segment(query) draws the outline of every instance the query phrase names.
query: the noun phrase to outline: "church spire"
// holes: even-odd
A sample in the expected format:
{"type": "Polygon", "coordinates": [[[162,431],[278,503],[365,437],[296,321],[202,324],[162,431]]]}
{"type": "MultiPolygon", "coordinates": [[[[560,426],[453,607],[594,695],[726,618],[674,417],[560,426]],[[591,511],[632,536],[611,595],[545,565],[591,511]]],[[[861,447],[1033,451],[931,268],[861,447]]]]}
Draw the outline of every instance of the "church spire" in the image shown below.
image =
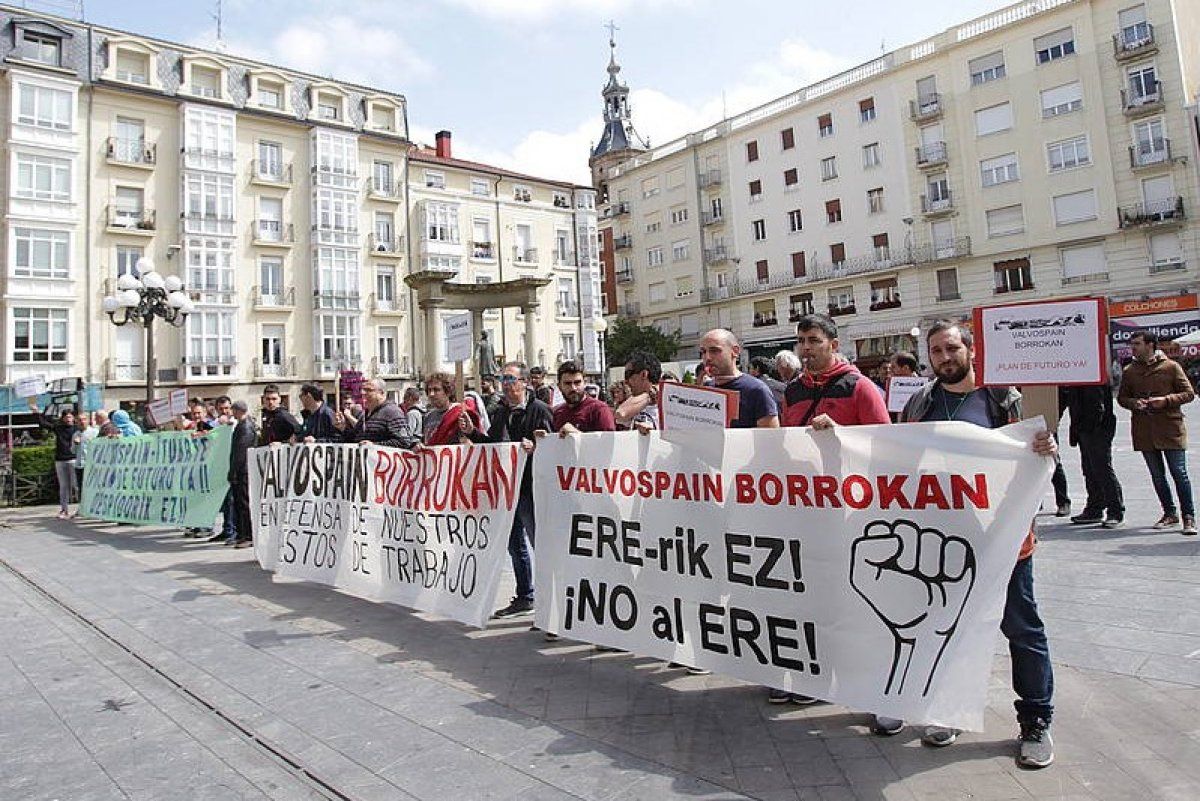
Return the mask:
{"type": "Polygon", "coordinates": [[[619,29],[611,20],[606,26],[609,31],[610,61],[607,68],[608,80],[602,92],[605,105],[604,112],[604,132],[599,142],[591,153],[593,160],[609,154],[645,150],[648,146],[637,134],[632,125],[628,86],[621,82],[619,75],[621,68],[616,59],[615,31],[619,29]]]}

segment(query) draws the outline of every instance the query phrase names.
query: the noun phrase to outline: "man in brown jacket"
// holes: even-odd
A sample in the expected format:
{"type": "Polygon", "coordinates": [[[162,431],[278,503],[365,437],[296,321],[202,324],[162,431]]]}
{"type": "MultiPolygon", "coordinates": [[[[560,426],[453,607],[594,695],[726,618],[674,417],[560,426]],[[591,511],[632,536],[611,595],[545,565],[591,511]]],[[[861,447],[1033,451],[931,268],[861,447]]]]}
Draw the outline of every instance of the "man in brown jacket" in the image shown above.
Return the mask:
{"type": "Polygon", "coordinates": [[[1124,370],[1117,401],[1121,406],[1131,411],[1133,448],[1142,453],[1150,472],[1154,488],[1164,513],[1153,528],[1166,530],[1181,522],[1165,474],[1170,469],[1182,515],[1182,534],[1197,535],[1192,491],[1186,465],[1187,436],[1182,406],[1196,397],[1181,365],[1169,359],[1158,348],[1158,335],[1151,331],[1141,331],[1133,335],[1131,342],[1134,359],[1124,370]]]}

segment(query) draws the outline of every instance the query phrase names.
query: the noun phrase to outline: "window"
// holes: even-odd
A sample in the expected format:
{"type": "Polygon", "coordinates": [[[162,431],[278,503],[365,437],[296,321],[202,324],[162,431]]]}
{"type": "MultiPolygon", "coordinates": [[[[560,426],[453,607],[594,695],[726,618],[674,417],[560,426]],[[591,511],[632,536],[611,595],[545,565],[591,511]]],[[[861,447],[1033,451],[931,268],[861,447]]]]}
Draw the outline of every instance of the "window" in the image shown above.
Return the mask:
{"type": "Polygon", "coordinates": [[[257,152],[258,158],[256,166],[258,177],[279,182],[283,180],[283,156],[282,143],[260,140],[257,144],[257,152]]]}
{"type": "Polygon", "coordinates": [[[683,168],[679,167],[666,171],[665,180],[667,190],[674,190],[682,187],[685,181],[683,168]]]}
{"type": "Polygon", "coordinates": [[[115,250],[116,278],[128,273],[136,277],[141,277],[136,267],[138,260],[143,257],[144,251],[142,247],[134,246],[117,246],[115,250]]]}
{"type": "Polygon", "coordinates": [[[1041,98],[1042,118],[1049,118],[1069,113],[1081,109],[1083,104],[1082,97],[1082,88],[1078,81],[1045,90],[1040,93],[1041,98]]]}
{"type": "Polygon", "coordinates": [[[646,219],[645,230],[646,233],[656,233],[661,230],[662,222],[661,215],[657,212],[651,215],[647,215],[646,219]]]}
{"type": "Polygon", "coordinates": [[[684,207],[671,210],[670,215],[671,224],[676,225],[684,223],[688,220],[689,215],[687,207],[684,207]]]}
{"type": "Polygon", "coordinates": [[[796,278],[801,278],[806,276],[806,255],[802,250],[791,254],[792,275],[796,278]]]}
{"type": "Polygon", "coordinates": [[[745,144],[747,161],[752,162],[757,161],[759,157],[757,141],[750,141],[745,144]]]}
{"type": "MultiPolygon", "coordinates": [[[[457,206],[451,204],[428,202],[424,206],[426,238],[430,241],[436,241],[454,244],[459,243],[458,218],[458,211],[457,206]]],[[[520,230],[522,226],[518,226],[518,239],[520,230]]]]}
{"type": "Polygon", "coordinates": [[[660,194],[659,180],[657,176],[645,179],[641,183],[642,198],[650,198],[660,194]]]}
{"type": "Polygon", "coordinates": [[[227,239],[220,239],[192,237],[185,241],[187,272],[186,284],[188,289],[208,294],[225,294],[233,291],[234,275],[232,260],[232,242],[227,239]]]}
{"type": "Polygon", "coordinates": [[[356,185],[352,178],[357,175],[358,161],[357,139],[352,135],[343,134],[323,129],[315,129],[313,137],[316,153],[315,161],[318,172],[318,182],[324,185],[347,189],[354,189],[356,185]]]}
{"type": "Polygon", "coordinates": [[[316,105],[317,117],[322,120],[337,121],[341,119],[341,115],[342,105],[341,98],[331,94],[318,93],[316,105]]]}
{"type": "Polygon", "coordinates": [[[1120,30],[1118,38],[1119,46],[1124,50],[1132,50],[1149,43],[1154,39],[1146,15],[1146,8],[1143,4],[1120,10],[1118,22],[1120,30]]]}
{"type": "Polygon", "coordinates": [[[758,260],[755,264],[756,278],[758,283],[764,284],[769,282],[769,262],[766,260],[758,260]]]}
{"type": "Polygon", "coordinates": [[[826,181],[837,178],[836,157],[832,156],[820,160],[822,181],[826,181]]]}
{"type": "Polygon", "coordinates": [[[830,246],[830,253],[831,261],[835,267],[842,265],[846,261],[845,243],[836,243],[831,245],[830,246]]]}
{"type": "Polygon", "coordinates": [[[263,325],[260,340],[259,354],[262,366],[265,374],[280,374],[284,359],[284,326],[277,324],[263,325]]]}
{"type": "Polygon", "coordinates": [[[653,304],[665,302],[666,298],[666,282],[656,282],[648,285],[648,290],[649,302],[653,304]]]}
{"type": "Polygon", "coordinates": [[[1097,243],[1078,247],[1064,248],[1060,249],[1063,283],[1069,283],[1083,281],[1091,278],[1107,276],[1108,272],[1103,243],[1097,243]]]}
{"type": "Polygon", "coordinates": [[[472,219],[472,258],[495,259],[495,254],[491,234],[491,224],[488,218],[477,217],[472,219]]]}
{"type": "Polygon", "coordinates": [[[683,240],[672,243],[672,251],[673,261],[677,262],[687,259],[689,256],[690,247],[689,240],[683,240]]]}
{"type": "Polygon", "coordinates": [[[872,168],[880,165],[881,161],[878,143],[872,143],[862,147],[863,168],[872,168]]]}
{"type": "Polygon", "coordinates": [[[480,196],[490,196],[491,192],[491,187],[490,183],[487,179],[479,178],[471,178],[470,185],[472,195],[480,196]]]}
{"type": "Polygon", "coordinates": [[[686,276],[675,279],[675,284],[676,288],[675,293],[676,298],[684,298],[695,294],[695,286],[694,279],[690,276],[686,276]]]}
{"type": "Polygon", "coordinates": [[[258,104],[260,107],[279,110],[283,108],[283,94],[284,90],[283,86],[277,83],[266,81],[260,79],[257,86],[258,90],[258,104]]]}
{"type": "Polygon", "coordinates": [[[780,131],[781,141],[781,150],[789,150],[795,147],[795,142],[794,129],[790,127],[780,131]]]}
{"type": "Polygon", "coordinates": [[[68,312],[63,309],[33,308],[16,307],[12,309],[13,323],[13,342],[12,361],[16,363],[67,363],[68,312]]]}
{"type": "Polygon", "coordinates": [[[146,163],[152,160],[152,152],[147,151],[145,139],[145,128],[143,120],[123,117],[118,117],[113,127],[114,135],[108,157],[124,163],[146,163]]]}
{"type": "Polygon", "coordinates": [[[437,171],[425,170],[424,173],[425,184],[426,188],[445,189],[445,173],[437,171]]]}
{"type": "Polygon", "coordinates": [[[17,277],[64,279],[69,278],[69,250],[70,238],[68,232],[32,228],[16,227],[14,231],[14,248],[13,275],[17,277]]]}
{"type": "Polygon", "coordinates": [[[200,310],[192,312],[188,317],[186,326],[188,335],[187,359],[191,376],[214,376],[228,374],[234,362],[234,340],[233,333],[234,313],[214,310],[200,310]]]}
{"type": "Polygon", "coordinates": [[[234,176],[208,173],[186,173],[185,178],[185,201],[186,229],[190,232],[222,234],[228,234],[233,232],[234,188],[234,176]]]}
{"type": "Polygon", "coordinates": [[[71,201],[71,162],[66,159],[20,153],[16,155],[17,170],[16,197],[26,199],[66,202],[71,201]]]}
{"type": "Polygon", "coordinates": [[[58,38],[34,31],[24,30],[22,34],[22,57],[31,61],[55,67],[60,66],[61,62],[60,56],[61,42],[58,38]]]}
{"type": "Polygon", "coordinates": [[[794,187],[798,185],[798,168],[791,168],[784,171],[784,183],[785,187],[794,187]]]}
{"type": "Polygon", "coordinates": [[[1096,219],[1098,215],[1096,197],[1094,188],[1082,191],[1055,196],[1052,202],[1054,212],[1055,222],[1059,226],[1083,221],[1096,219]]]}
{"type": "Polygon", "coordinates": [[[1028,258],[1019,258],[994,263],[995,293],[1003,293],[1028,290],[1033,288],[1030,262],[1028,258]]]}
{"type": "Polygon", "coordinates": [[[1016,204],[986,211],[986,221],[989,238],[1020,233],[1025,230],[1022,205],[1016,204]]]}
{"type": "Polygon", "coordinates": [[[802,213],[800,209],[794,209],[787,213],[789,228],[789,232],[794,233],[801,231],[803,227],[802,220],[802,213]]]}
{"type": "Polygon", "coordinates": [[[150,73],[149,66],[149,58],[147,54],[118,48],[116,54],[116,78],[120,81],[148,86],[150,73]]]}
{"type": "Polygon", "coordinates": [[[835,199],[826,202],[825,206],[827,217],[827,223],[831,224],[841,222],[842,220],[842,211],[840,203],[840,199],[835,199]]]}
{"type": "Polygon", "coordinates": [[[1128,104],[1143,104],[1156,101],[1160,98],[1159,83],[1156,77],[1156,68],[1152,65],[1130,70],[1127,75],[1129,90],[1128,104]]]}
{"type": "Polygon", "coordinates": [[[1142,166],[1160,163],[1167,161],[1169,150],[1162,119],[1154,119],[1138,123],[1133,126],[1133,144],[1134,162],[1137,166],[1142,166]]]}
{"type": "Polygon", "coordinates": [[[854,295],[852,286],[831,287],[828,291],[828,303],[830,311],[837,312],[844,312],[853,310],[855,305],[854,295]]]}
{"type": "Polygon", "coordinates": [[[198,65],[192,65],[190,69],[191,75],[190,92],[195,95],[207,98],[221,98],[220,80],[221,74],[219,70],[198,65]]]}
{"type": "Polygon", "coordinates": [[[927,198],[930,204],[928,208],[933,209],[940,208],[950,203],[951,197],[948,185],[948,177],[944,172],[927,177],[926,182],[927,198]]]}
{"type": "Polygon", "coordinates": [[[749,188],[750,202],[755,202],[761,200],[762,196],[762,181],[758,179],[749,182],[749,188]]]}
{"type": "Polygon", "coordinates": [[[356,308],[360,294],[360,268],[358,258],[358,250],[348,248],[322,247],[317,249],[316,282],[314,289],[317,294],[327,296],[322,302],[325,307],[344,308],[356,308]]]}
{"type": "Polygon", "coordinates": [[[806,315],[810,315],[814,313],[812,293],[799,293],[789,297],[789,320],[794,322],[800,317],[806,315]]]}
{"type": "Polygon", "coordinates": [[[269,302],[279,303],[284,293],[283,276],[283,262],[281,257],[275,256],[265,256],[259,259],[259,294],[260,302],[269,302]]]}
{"type": "Polygon", "coordinates": [[[22,124],[31,125],[54,130],[69,131],[73,129],[73,94],[67,91],[23,83],[18,83],[19,105],[17,121],[22,124]]]}
{"type": "Polygon", "coordinates": [[[1012,103],[1007,102],[975,111],[975,123],[978,136],[983,136],[1010,129],[1013,125],[1012,103]]]}
{"type": "Polygon", "coordinates": [[[752,233],[754,241],[761,241],[765,240],[767,236],[766,231],[765,220],[760,219],[752,222],[752,233]]]}
{"type": "Polygon", "coordinates": [[[113,214],[110,220],[110,225],[126,228],[137,228],[143,222],[143,189],[134,187],[117,187],[115,191],[113,210],[113,214]]]}
{"type": "Polygon", "coordinates": [[[396,275],[393,267],[378,266],[376,273],[375,291],[377,303],[381,309],[389,309],[393,306],[396,299],[396,275]]]}
{"type": "Polygon", "coordinates": [[[575,360],[578,356],[576,348],[576,342],[574,333],[560,333],[559,338],[559,347],[564,360],[575,360]]]}
{"type": "Polygon", "coordinates": [[[938,301],[957,300],[960,298],[958,283],[958,279],[957,268],[952,267],[938,270],[936,274],[937,284],[937,297],[938,301]]]}
{"type": "Polygon", "coordinates": [[[1052,172],[1083,166],[1090,164],[1089,144],[1087,136],[1083,135],[1066,140],[1050,143],[1047,147],[1047,154],[1049,169],[1052,172]]]}
{"type": "Polygon", "coordinates": [[[884,188],[877,188],[868,190],[867,195],[869,214],[882,213],[884,210],[884,188]]]}
{"type": "Polygon", "coordinates": [[[766,300],[756,301],[753,306],[753,323],[754,327],[771,326],[778,324],[775,302],[772,298],[766,300]]]}
{"type": "Polygon", "coordinates": [[[859,101],[860,123],[867,123],[876,119],[876,110],[873,97],[859,101]]]}
{"type": "Polygon", "coordinates": [[[319,316],[320,358],[326,363],[325,369],[332,371],[344,365],[346,361],[356,360],[360,357],[359,344],[359,319],[354,316],[342,314],[324,314],[319,316]]]}
{"type": "Polygon", "coordinates": [[[514,185],[513,192],[514,200],[525,202],[531,202],[532,198],[531,190],[528,186],[520,185],[514,185]]]}
{"type": "Polygon", "coordinates": [[[890,252],[889,237],[887,233],[881,233],[872,236],[872,247],[875,258],[879,261],[886,261],[890,259],[890,252]]]}
{"type": "Polygon", "coordinates": [[[394,215],[389,212],[374,212],[373,231],[375,238],[375,246],[376,250],[394,251],[396,243],[394,215]]]}
{"type": "Polygon", "coordinates": [[[661,266],[664,262],[664,252],[662,246],[658,246],[647,249],[647,263],[649,267],[661,266]]]}
{"type": "Polygon", "coordinates": [[[1017,157],[1014,152],[1000,156],[983,160],[980,165],[982,182],[982,187],[989,187],[1019,180],[1019,175],[1017,157]]]}
{"type": "Polygon", "coordinates": [[[1149,245],[1152,263],[1152,273],[1155,267],[1159,268],[1182,265],[1183,261],[1183,253],[1178,231],[1168,231],[1149,236],[1149,245]]]}
{"type": "Polygon", "coordinates": [[[823,138],[830,136],[834,133],[833,123],[831,114],[823,114],[818,119],[818,124],[819,136],[823,138]]]}
{"type": "Polygon", "coordinates": [[[968,64],[972,86],[979,85],[1003,78],[1006,74],[1004,56],[1002,50],[994,53],[971,60],[968,64]]]}
{"type": "Polygon", "coordinates": [[[394,195],[395,188],[393,174],[394,176],[394,166],[392,162],[386,161],[374,160],[372,163],[372,182],[371,189],[376,193],[390,196],[394,195]]]}
{"type": "Polygon", "coordinates": [[[184,146],[185,152],[184,167],[190,169],[217,170],[232,172],[235,157],[234,138],[235,117],[233,113],[218,109],[211,109],[198,106],[188,106],[185,112],[184,123],[184,146]]]}
{"type": "Polygon", "coordinates": [[[370,126],[376,130],[391,132],[395,130],[396,108],[386,103],[375,103],[373,102],[368,104],[370,109],[369,120],[370,118],[370,126]]]}
{"type": "Polygon", "coordinates": [[[1072,28],[1069,27],[1034,39],[1035,56],[1038,64],[1042,64],[1071,55],[1075,52],[1075,45],[1072,28]]]}

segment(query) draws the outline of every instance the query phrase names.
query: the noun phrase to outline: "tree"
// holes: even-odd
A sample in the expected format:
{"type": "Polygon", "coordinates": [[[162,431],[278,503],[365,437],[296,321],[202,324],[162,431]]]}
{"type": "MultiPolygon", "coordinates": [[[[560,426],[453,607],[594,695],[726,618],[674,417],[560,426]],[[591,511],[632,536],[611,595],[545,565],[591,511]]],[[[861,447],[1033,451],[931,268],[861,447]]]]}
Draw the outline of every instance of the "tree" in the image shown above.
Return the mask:
{"type": "Polygon", "coordinates": [[[658,328],[651,326],[640,326],[630,319],[618,319],[609,330],[607,337],[607,347],[608,365],[613,366],[624,365],[630,354],[637,350],[646,350],[653,354],[661,361],[673,361],[682,341],[681,331],[677,330],[670,334],[664,334],[658,328]]]}

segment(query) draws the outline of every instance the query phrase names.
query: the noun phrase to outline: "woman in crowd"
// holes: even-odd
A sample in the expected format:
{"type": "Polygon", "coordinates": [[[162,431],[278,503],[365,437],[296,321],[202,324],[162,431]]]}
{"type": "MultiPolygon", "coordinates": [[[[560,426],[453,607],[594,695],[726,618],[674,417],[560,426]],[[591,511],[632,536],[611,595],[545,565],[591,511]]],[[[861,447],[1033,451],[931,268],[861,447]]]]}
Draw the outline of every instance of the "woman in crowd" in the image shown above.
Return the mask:
{"type": "Polygon", "coordinates": [[[127,411],[121,409],[113,412],[110,419],[111,423],[115,425],[122,437],[138,436],[143,433],[141,427],[133,421],[127,411]]]}

